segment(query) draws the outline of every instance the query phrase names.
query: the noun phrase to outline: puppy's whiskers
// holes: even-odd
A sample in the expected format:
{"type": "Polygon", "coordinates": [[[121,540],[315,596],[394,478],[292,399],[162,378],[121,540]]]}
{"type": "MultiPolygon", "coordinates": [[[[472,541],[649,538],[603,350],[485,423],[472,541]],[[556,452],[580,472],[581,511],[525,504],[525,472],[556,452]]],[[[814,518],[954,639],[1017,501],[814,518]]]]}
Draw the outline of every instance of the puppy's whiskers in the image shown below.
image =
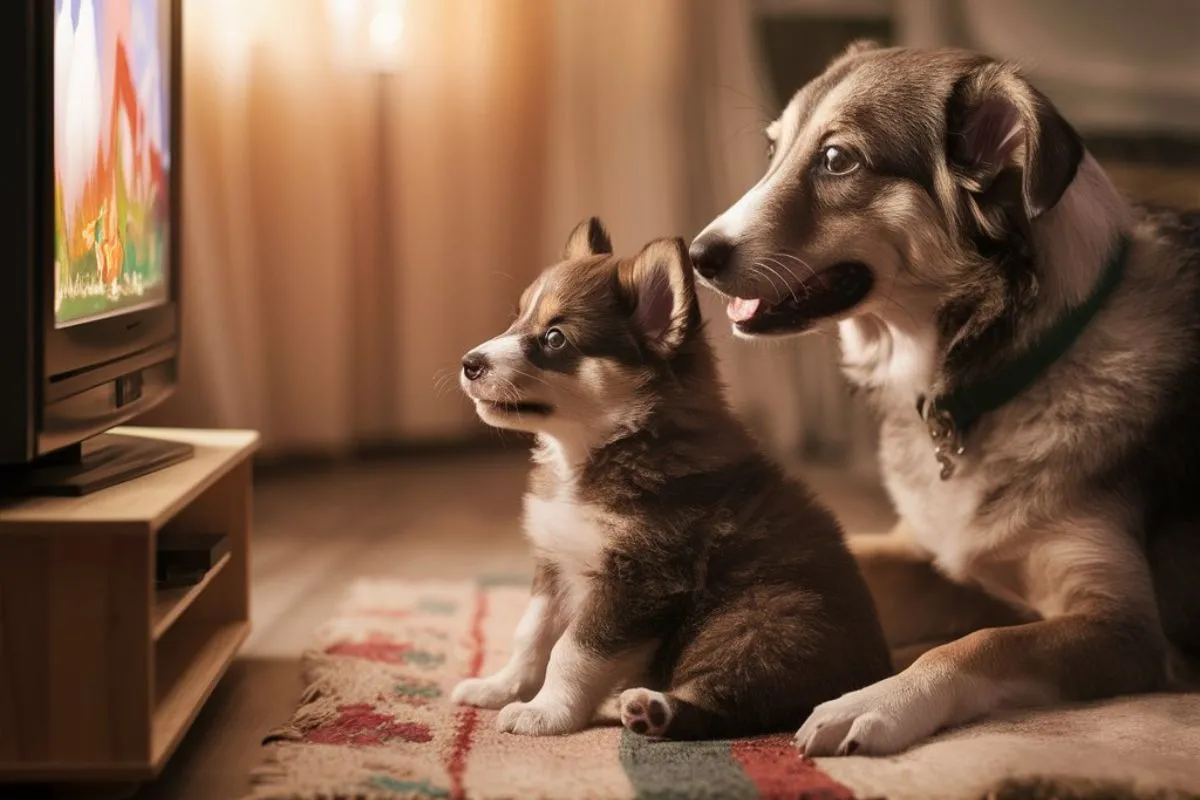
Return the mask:
{"type": "Polygon", "coordinates": [[[520,402],[521,396],[518,388],[512,380],[497,376],[496,381],[501,384],[499,392],[502,397],[502,402],[512,404],[516,404],[520,402]]]}
{"type": "Polygon", "coordinates": [[[549,387],[551,384],[543,378],[534,374],[526,372],[512,366],[511,371],[521,377],[536,381],[549,387]]]}
{"type": "Polygon", "coordinates": [[[534,374],[519,369],[515,367],[510,367],[512,372],[521,377],[536,381],[555,391],[560,391],[576,399],[582,400],[586,400],[585,395],[578,389],[568,384],[563,384],[556,386],[543,378],[534,374]]]}
{"type": "Polygon", "coordinates": [[[435,396],[439,398],[443,397],[453,386],[458,373],[457,369],[443,368],[436,371],[433,379],[435,396]]]}

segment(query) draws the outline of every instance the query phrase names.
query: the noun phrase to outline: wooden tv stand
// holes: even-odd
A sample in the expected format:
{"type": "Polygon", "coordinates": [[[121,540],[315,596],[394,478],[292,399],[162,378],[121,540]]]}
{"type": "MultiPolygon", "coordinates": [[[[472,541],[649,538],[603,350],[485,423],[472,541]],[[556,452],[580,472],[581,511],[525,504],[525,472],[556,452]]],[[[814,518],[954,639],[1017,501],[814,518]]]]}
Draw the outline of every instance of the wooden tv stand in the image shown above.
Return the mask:
{"type": "Polygon", "coordinates": [[[255,432],[141,428],[126,427],[113,432],[192,443],[196,451],[191,459],[83,497],[0,501],[0,781],[139,781],[156,776],[249,633],[249,539],[252,492],[252,455],[259,441],[255,432]],[[231,549],[199,583],[183,589],[155,592],[155,537],[163,530],[193,533],[224,533],[231,549]]]}

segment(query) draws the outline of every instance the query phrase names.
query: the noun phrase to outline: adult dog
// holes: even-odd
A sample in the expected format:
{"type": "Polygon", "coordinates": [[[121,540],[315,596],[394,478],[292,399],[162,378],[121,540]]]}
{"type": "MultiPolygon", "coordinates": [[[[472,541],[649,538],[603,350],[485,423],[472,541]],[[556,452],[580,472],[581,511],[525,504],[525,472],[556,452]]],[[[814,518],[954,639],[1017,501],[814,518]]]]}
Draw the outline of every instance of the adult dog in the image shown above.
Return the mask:
{"type": "Polygon", "coordinates": [[[881,416],[881,469],[902,523],[891,535],[853,539],[892,644],[942,639],[900,673],[817,707],[797,734],[797,746],[810,755],[895,753],[941,729],[999,709],[1151,691],[1168,687],[1200,653],[1200,320],[1200,215],[1150,210],[1125,201],[1058,111],[1010,65],[970,52],[884,48],[855,44],[798,93],[768,130],[769,164],[762,180],[696,238],[690,251],[701,278],[728,297],[734,331],[751,338],[793,334],[837,323],[848,378],[871,396],[881,416]]]}

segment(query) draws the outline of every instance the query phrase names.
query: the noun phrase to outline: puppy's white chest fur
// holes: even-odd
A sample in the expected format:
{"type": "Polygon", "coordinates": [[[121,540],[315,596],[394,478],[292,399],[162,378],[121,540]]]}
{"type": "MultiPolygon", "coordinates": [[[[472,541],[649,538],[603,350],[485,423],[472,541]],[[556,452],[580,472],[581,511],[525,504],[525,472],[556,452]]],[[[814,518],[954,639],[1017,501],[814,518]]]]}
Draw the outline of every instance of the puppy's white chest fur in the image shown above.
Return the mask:
{"type": "Polygon", "coordinates": [[[594,506],[577,501],[572,485],[565,483],[550,497],[528,494],[525,499],[525,532],[540,556],[555,565],[564,594],[564,599],[568,612],[573,615],[585,600],[590,590],[590,576],[600,569],[604,556],[607,527],[601,514],[594,506]]]}

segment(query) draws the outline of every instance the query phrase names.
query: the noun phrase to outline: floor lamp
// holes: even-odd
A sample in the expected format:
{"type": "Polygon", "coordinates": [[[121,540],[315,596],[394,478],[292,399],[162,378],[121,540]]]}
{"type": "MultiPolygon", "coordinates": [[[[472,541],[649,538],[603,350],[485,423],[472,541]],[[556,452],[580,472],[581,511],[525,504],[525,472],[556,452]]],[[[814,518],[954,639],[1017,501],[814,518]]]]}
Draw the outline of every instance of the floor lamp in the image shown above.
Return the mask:
{"type": "MultiPolygon", "coordinates": [[[[399,89],[400,70],[404,56],[403,43],[406,0],[327,0],[327,16],[335,34],[341,62],[351,70],[370,72],[373,94],[373,151],[376,178],[374,188],[377,285],[372,293],[378,305],[374,307],[381,321],[391,320],[396,325],[397,315],[392,313],[398,292],[397,263],[393,245],[397,214],[396,202],[390,180],[394,161],[395,139],[392,121],[399,89]]],[[[375,377],[381,392],[379,403],[385,408],[394,410],[400,396],[398,384],[398,353],[399,331],[394,330],[375,344],[380,347],[379,370],[375,377]]],[[[371,435],[398,434],[399,431],[372,430],[371,435]]],[[[384,419],[396,417],[385,413],[384,419]]]]}

